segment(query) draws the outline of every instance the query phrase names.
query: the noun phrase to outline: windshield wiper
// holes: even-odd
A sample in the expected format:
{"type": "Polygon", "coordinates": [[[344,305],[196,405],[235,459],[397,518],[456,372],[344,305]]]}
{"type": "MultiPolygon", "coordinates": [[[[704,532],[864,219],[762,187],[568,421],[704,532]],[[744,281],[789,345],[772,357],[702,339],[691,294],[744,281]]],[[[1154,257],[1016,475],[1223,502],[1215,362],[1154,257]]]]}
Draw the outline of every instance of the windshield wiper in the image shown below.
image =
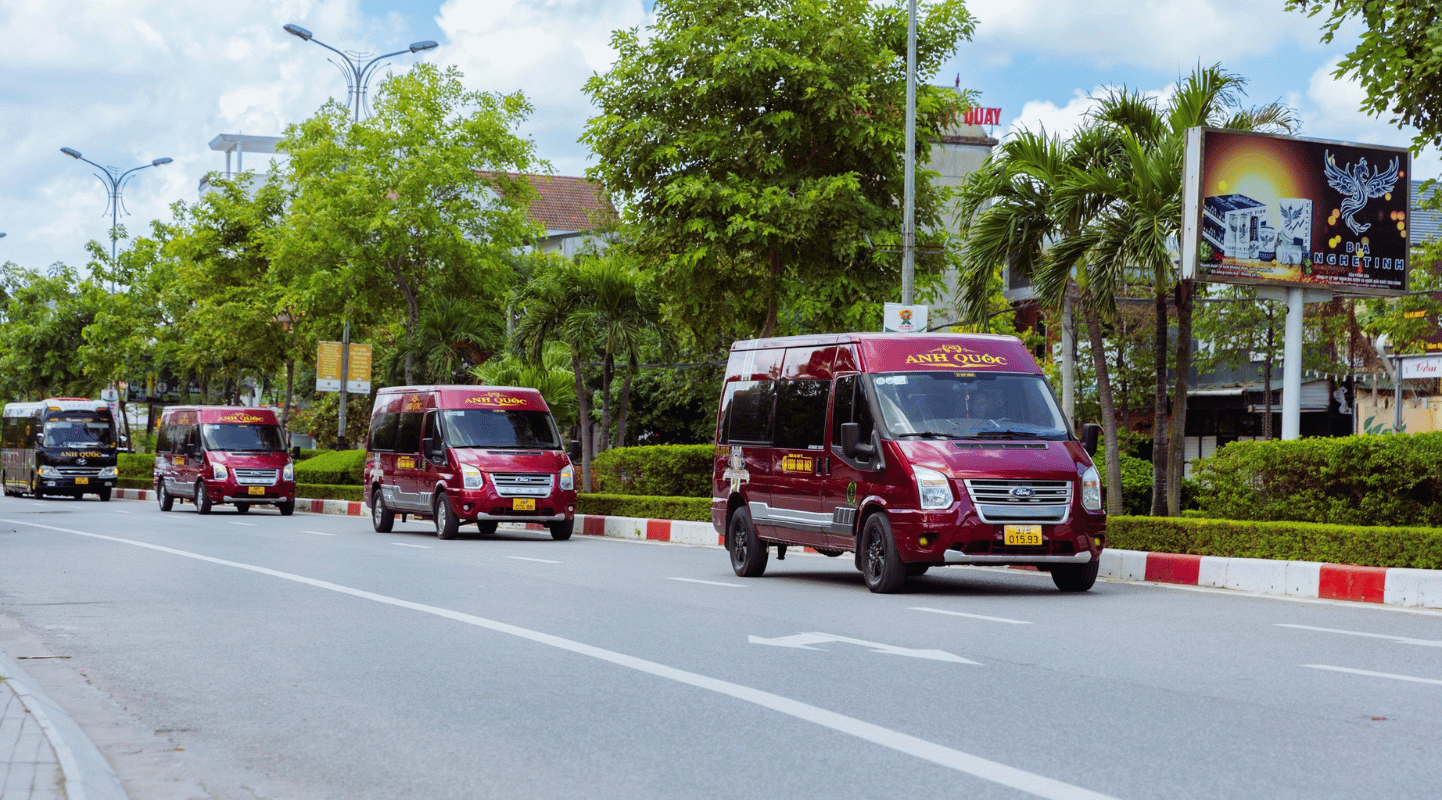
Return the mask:
{"type": "Polygon", "coordinates": [[[934,431],[915,431],[913,432],[896,434],[897,438],[903,438],[914,437],[926,439],[949,439],[958,438],[953,435],[934,431]]]}
{"type": "Polygon", "coordinates": [[[999,428],[976,431],[971,437],[976,438],[1022,438],[1045,439],[1055,439],[1060,437],[1061,431],[1051,429],[1030,427],[1025,428],[1015,427],[999,428]]]}

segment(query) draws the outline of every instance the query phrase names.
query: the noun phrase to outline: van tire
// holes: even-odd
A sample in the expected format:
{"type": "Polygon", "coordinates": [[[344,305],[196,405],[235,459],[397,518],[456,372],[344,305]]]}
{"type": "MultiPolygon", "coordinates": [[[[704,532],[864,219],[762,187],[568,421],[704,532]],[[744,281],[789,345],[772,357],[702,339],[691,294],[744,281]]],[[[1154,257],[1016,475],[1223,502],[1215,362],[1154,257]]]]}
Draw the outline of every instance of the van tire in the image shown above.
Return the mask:
{"type": "Polygon", "coordinates": [[[906,567],[906,575],[909,577],[918,577],[923,575],[929,570],[930,566],[929,564],[908,564],[906,567]]]}
{"type": "Polygon", "coordinates": [[[444,492],[437,494],[433,505],[433,512],[436,529],[436,534],[439,539],[449,540],[457,538],[459,526],[459,521],[454,512],[450,507],[449,502],[444,492]]]}
{"type": "Polygon", "coordinates": [[[213,505],[211,500],[204,486],[203,481],[197,481],[194,488],[194,501],[198,514],[207,515],[211,513],[213,505]]]}
{"type": "Polygon", "coordinates": [[[171,511],[173,507],[174,499],[165,488],[164,481],[158,481],[156,491],[156,496],[159,508],[163,512],[167,512],[171,511]]]}
{"type": "Polygon", "coordinates": [[[494,535],[498,529],[498,521],[478,520],[476,524],[480,535],[494,535]]]}
{"type": "Polygon", "coordinates": [[[757,535],[749,510],[742,506],[733,513],[729,527],[728,541],[731,564],[736,575],[742,577],[759,577],[764,574],[769,555],[767,548],[757,535]]]}
{"type": "Polygon", "coordinates": [[[97,493],[101,502],[107,502],[111,500],[112,491],[110,487],[102,487],[97,493]]]}
{"type": "Polygon", "coordinates": [[[281,516],[292,516],[295,509],[295,499],[292,498],[276,504],[281,516]]]}
{"type": "Polygon", "coordinates": [[[904,587],[907,577],[906,566],[898,554],[889,520],[884,513],[876,513],[866,519],[861,538],[862,571],[865,584],[873,593],[897,593],[904,587]]]}
{"type": "Polygon", "coordinates": [[[1065,592],[1086,592],[1095,584],[1099,569],[1099,559],[1094,559],[1083,565],[1053,565],[1050,570],[1054,583],[1059,590],[1065,592]]]}
{"type": "Polygon", "coordinates": [[[574,517],[563,521],[546,523],[551,535],[554,540],[562,541],[570,539],[574,530],[574,517]]]}
{"type": "Polygon", "coordinates": [[[36,499],[43,499],[45,495],[40,486],[40,482],[36,474],[32,473],[29,486],[29,494],[36,499]]]}
{"type": "Polygon", "coordinates": [[[239,503],[235,505],[235,509],[238,514],[243,514],[247,513],[250,509],[250,505],[243,503],[239,503]]]}
{"type": "Polygon", "coordinates": [[[396,514],[386,507],[379,486],[374,486],[372,493],[371,515],[374,531],[382,533],[390,533],[393,529],[396,514]]]}

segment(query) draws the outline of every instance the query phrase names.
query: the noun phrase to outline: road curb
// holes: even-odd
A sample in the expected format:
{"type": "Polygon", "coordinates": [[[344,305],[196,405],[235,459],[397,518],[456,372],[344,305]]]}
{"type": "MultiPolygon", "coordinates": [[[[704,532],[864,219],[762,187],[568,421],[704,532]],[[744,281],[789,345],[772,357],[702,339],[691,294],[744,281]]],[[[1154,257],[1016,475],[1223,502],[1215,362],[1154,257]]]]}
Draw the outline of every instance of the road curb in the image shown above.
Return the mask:
{"type": "MultiPolygon", "coordinates": [[[[1161,583],[1230,589],[1268,595],[1358,602],[1421,608],[1442,608],[1442,570],[1387,568],[1294,561],[1282,561],[1108,549],[1103,551],[1098,577],[1124,581],[1161,583]]],[[[709,522],[576,514],[576,531],[584,535],[640,541],[721,547],[725,541],[709,522]]],[[[361,501],[296,499],[297,512],[366,517],[368,511],[361,501]]],[[[153,490],[117,489],[115,495],[123,499],[153,500],[153,490]]]]}
{"type": "MultiPolygon", "coordinates": [[[[63,795],[68,800],[128,800],[128,796],[118,775],[96,746],[67,712],[47,696],[34,681],[6,653],[0,652],[0,675],[5,677],[4,683],[39,726],[54,752],[64,778],[63,795]]],[[[6,787],[0,783],[0,793],[6,787]]]]}

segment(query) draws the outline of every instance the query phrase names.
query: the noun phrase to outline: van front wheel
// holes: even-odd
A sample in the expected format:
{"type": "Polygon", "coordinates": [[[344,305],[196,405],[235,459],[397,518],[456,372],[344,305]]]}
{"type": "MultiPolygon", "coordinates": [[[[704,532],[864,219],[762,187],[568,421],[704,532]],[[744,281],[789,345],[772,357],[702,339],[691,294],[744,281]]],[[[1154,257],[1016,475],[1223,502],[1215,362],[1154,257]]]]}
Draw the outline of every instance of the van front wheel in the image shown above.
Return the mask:
{"type": "Polygon", "coordinates": [[[730,558],[734,573],[741,577],[759,577],[764,573],[769,555],[766,547],[758,537],[748,509],[743,507],[736,510],[732,517],[729,529],[730,558]]]}
{"type": "Polygon", "coordinates": [[[861,548],[863,577],[868,588],[875,593],[895,593],[903,589],[907,576],[906,566],[898,554],[889,520],[883,513],[876,513],[869,517],[863,529],[861,548]]]}
{"type": "Polygon", "coordinates": [[[446,540],[455,539],[458,533],[459,521],[451,507],[445,493],[436,495],[434,506],[434,518],[437,537],[446,540]]]}
{"type": "Polygon", "coordinates": [[[208,494],[202,481],[197,481],[194,488],[194,501],[198,514],[207,515],[211,513],[212,507],[212,501],[208,494]]]}
{"type": "Polygon", "coordinates": [[[1088,591],[1095,583],[1099,569],[1099,559],[1094,559],[1085,565],[1053,565],[1050,570],[1054,583],[1059,590],[1065,592],[1081,592],[1088,591]]]}
{"type": "Polygon", "coordinates": [[[570,539],[573,533],[574,527],[574,518],[562,521],[547,523],[547,526],[553,539],[558,541],[570,539]]]}

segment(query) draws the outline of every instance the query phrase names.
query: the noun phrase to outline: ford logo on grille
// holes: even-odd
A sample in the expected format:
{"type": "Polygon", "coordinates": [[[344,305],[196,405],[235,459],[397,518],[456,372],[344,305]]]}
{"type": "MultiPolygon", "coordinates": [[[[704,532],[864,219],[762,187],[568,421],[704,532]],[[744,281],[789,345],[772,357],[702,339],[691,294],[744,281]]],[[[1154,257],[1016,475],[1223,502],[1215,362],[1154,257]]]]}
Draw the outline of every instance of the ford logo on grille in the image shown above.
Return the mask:
{"type": "Polygon", "coordinates": [[[1029,487],[1014,487],[1010,492],[1014,497],[1021,498],[1028,498],[1034,496],[1034,490],[1029,487]]]}

